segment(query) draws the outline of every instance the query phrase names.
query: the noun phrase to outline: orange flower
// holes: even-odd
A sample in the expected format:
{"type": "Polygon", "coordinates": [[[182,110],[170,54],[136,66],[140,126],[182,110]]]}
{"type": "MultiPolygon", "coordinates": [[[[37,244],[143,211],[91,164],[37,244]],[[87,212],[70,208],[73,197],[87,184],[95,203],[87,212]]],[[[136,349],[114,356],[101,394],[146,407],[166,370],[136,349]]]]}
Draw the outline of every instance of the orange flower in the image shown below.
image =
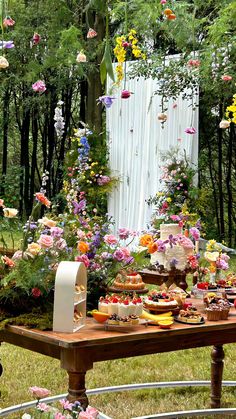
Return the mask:
{"type": "Polygon", "coordinates": [[[170,13],[172,14],[167,15],[167,19],[170,20],[175,20],[176,19],[176,15],[174,13],[170,13]]]}
{"type": "Polygon", "coordinates": [[[144,234],[146,235],[141,236],[139,242],[141,246],[148,247],[148,244],[149,246],[152,242],[153,244],[153,236],[149,234],[144,234]]]}
{"type": "Polygon", "coordinates": [[[37,200],[47,207],[50,208],[51,204],[51,203],[48,199],[43,193],[39,192],[35,194],[37,200]]]}
{"type": "Polygon", "coordinates": [[[156,252],[158,250],[158,246],[156,242],[154,242],[150,243],[147,247],[148,247],[148,253],[152,254],[156,252]]]}
{"type": "Polygon", "coordinates": [[[89,248],[89,246],[86,242],[82,241],[80,241],[77,246],[78,250],[82,253],[84,253],[84,254],[88,252],[89,248]]]}
{"type": "Polygon", "coordinates": [[[2,256],[1,259],[4,264],[10,267],[14,267],[15,265],[14,261],[5,255],[6,256],[2,256]]]}
{"type": "Polygon", "coordinates": [[[163,12],[166,16],[170,16],[169,15],[173,14],[172,10],[168,8],[164,10],[163,12]]]}

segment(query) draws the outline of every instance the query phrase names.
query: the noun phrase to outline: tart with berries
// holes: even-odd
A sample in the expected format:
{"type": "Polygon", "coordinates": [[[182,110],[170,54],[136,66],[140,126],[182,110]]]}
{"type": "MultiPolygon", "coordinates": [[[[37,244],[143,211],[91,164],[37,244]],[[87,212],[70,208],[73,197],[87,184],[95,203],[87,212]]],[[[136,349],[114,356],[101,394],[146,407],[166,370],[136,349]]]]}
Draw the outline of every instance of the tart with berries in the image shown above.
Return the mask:
{"type": "Polygon", "coordinates": [[[152,311],[163,311],[174,310],[178,308],[178,304],[174,297],[169,295],[168,293],[159,291],[153,290],[144,301],[144,307],[152,311]]]}

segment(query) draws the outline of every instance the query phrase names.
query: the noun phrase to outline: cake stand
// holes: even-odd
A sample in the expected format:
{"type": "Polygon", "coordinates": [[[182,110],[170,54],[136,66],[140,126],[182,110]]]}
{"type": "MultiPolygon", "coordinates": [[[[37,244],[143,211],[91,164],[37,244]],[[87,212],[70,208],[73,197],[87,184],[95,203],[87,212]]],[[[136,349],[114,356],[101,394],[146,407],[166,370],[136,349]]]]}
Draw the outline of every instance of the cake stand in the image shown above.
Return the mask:
{"type": "Polygon", "coordinates": [[[142,289],[138,290],[126,289],[122,289],[110,286],[109,288],[108,286],[108,291],[114,293],[123,293],[130,294],[130,293],[139,295],[148,293],[149,289],[147,288],[142,289]]]}
{"type": "Polygon", "coordinates": [[[142,277],[143,282],[150,284],[160,285],[164,284],[168,287],[174,283],[180,288],[184,290],[185,292],[188,287],[186,280],[187,271],[183,271],[183,272],[176,269],[172,269],[171,271],[167,272],[160,272],[155,270],[145,269],[141,271],[139,271],[139,272],[142,277]]]}

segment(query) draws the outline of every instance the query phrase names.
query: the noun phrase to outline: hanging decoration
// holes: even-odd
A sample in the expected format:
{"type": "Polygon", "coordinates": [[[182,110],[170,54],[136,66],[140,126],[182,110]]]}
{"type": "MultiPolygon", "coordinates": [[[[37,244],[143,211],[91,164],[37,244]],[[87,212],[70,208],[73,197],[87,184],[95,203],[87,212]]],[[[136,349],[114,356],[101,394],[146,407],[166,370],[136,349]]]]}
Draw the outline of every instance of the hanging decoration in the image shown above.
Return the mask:
{"type": "Polygon", "coordinates": [[[79,63],[88,61],[87,60],[87,58],[83,51],[81,50],[78,54],[76,58],[76,61],[79,63]]]}
{"type": "Polygon", "coordinates": [[[4,56],[0,56],[0,69],[7,69],[5,68],[9,67],[9,63],[5,57],[4,56]]]}
{"type": "Polygon", "coordinates": [[[97,33],[94,29],[90,28],[89,29],[87,33],[87,38],[90,39],[97,37],[97,33]]]}
{"type": "Polygon", "coordinates": [[[32,45],[34,46],[39,44],[41,40],[41,36],[36,32],[35,32],[32,39],[32,45]]]}
{"type": "Polygon", "coordinates": [[[3,22],[3,26],[7,28],[7,27],[11,27],[15,25],[15,21],[9,16],[8,16],[4,18],[3,22]]]}
{"type": "Polygon", "coordinates": [[[36,81],[33,85],[32,83],[32,89],[36,92],[42,93],[46,91],[46,86],[44,81],[40,80],[36,81]]]}

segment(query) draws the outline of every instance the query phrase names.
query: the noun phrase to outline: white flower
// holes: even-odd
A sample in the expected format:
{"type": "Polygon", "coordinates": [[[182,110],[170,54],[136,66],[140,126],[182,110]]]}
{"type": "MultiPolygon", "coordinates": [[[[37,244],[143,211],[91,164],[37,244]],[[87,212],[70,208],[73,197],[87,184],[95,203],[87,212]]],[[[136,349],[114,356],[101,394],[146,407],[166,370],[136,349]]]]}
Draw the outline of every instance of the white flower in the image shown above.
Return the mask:
{"type": "Polygon", "coordinates": [[[18,212],[18,210],[13,208],[3,208],[4,216],[8,218],[12,218],[16,216],[18,212]]]}
{"type": "Polygon", "coordinates": [[[22,417],[22,419],[31,419],[32,418],[31,415],[30,415],[26,413],[24,413],[22,417]]]}
{"type": "Polygon", "coordinates": [[[220,128],[225,129],[229,128],[230,124],[230,122],[226,120],[222,120],[219,125],[220,128]]]}

